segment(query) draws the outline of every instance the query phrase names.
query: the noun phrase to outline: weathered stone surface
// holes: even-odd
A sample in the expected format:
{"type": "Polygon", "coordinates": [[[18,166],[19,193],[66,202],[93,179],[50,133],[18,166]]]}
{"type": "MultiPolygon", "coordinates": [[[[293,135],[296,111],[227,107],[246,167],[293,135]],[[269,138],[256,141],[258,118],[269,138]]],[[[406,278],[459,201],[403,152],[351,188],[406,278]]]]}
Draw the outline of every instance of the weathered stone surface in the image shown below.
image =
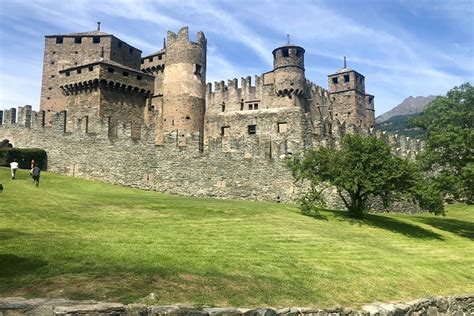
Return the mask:
{"type": "Polygon", "coordinates": [[[291,315],[318,316],[368,316],[372,315],[385,316],[410,315],[474,315],[474,294],[452,297],[435,297],[403,303],[398,302],[392,303],[375,303],[363,306],[361,310],[351,308],[337,307],[326,309],[292,307],[279,309],[271,308],[265,308],[247,309],[226,307],[226,308],[209,307],[198,309],[191,306],[181,305],[159,306],[148,306],[141,304],[132,304],[128,305],[90,301],[74,301],[59,299],[48,300],[44,299],[25,299],[16,297],[0,298],[0,316],[21,315],[39,315],[43,316],[68,315],[79,315],[100,316],[113,315],[136,316],[160,315],[175,316],[235,316],[239,315],[254,316],[287,316],[291,315]]]}

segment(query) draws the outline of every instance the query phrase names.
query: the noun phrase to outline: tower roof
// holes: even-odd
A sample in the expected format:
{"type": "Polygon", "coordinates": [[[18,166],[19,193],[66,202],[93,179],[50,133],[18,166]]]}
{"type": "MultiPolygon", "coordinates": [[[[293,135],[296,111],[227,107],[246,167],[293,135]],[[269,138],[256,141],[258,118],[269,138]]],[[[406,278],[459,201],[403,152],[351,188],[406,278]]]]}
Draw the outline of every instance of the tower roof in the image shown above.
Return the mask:
{"type": "Polygon", "coordinates": [[[112,34],[100,31],[90,31],[86,32],[79,32],[64,34],[50,35],[45,36],[47,37],[60,36],[68,37],[77,36],[112,36],[112,34]]]}
{"type": "Polygon", "coordinates": [[[341,73],[353,71],[352,69],[347,67],[344,67],[336,71],[336,73],[341,73]]]}

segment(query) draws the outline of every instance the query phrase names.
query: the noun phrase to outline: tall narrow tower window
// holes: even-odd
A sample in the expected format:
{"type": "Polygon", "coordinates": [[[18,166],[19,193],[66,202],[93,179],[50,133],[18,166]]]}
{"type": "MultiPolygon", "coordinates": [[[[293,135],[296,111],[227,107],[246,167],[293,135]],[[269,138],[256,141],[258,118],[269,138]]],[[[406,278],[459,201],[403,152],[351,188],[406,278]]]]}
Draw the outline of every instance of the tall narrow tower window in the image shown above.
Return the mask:
{"type": "Polygon", "coordinates": [[[225,103],[224,101],[221,105],[221,108],[222,112],[225,112],[225,103]]]}
{"type": "Polygon", "coordinates": [[[346,83],[350,81],[350,77],[347,73],[347,75],[344,75],[344,82],[346,82],[346,83]]]}
{"type": "Polygon", "coordinates": [[[289,57],[289,49],[287,48],[283,48],[282,51],[282,56],[285,57],[289,57]]]}
{"type": "Polygon", "coordinates": [[[197,75],[201,75],[202,71],[202,66],[198,64],[195,64],[195,74],[197,75]]]}

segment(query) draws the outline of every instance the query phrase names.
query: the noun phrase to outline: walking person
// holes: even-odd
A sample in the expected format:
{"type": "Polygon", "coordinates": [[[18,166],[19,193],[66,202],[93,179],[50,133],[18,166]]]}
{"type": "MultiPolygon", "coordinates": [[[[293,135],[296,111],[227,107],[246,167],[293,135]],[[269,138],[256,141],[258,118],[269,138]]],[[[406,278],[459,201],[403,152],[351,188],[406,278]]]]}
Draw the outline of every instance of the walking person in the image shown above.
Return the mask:
{"type": "Polygon", "coordinates": [[[41,170],[38,166],[35,166],[32,171],[32,173],[33,183],[37,185],[35,186],[38,187],[40,178],[40,174],[41,170]]]}
{"type": "Polygon", "coordinates": [[[36,165],[36,163],[34,159],[31,160],[30,171],[30,175],[32,175],[32,172],[36,165]]]}
{"type": "Polygon", "coordinates": [[[11,171],[12,180],[14,180],[16,176],[16,172],[18,168],[18,162],[15,160],[14,160],[10,163],[11,171]]]}

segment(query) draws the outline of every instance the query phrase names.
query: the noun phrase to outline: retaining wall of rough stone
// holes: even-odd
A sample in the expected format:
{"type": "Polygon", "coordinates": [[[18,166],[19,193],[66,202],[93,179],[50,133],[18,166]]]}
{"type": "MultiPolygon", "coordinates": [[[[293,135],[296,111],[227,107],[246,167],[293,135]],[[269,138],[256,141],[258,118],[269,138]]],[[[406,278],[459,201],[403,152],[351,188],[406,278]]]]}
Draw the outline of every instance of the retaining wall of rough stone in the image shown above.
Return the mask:
{"type": "Polygon", "coordinates": [[[158,306],[149,306],[142,304],[133,304],[127,305],[116,303],[110,303],[90,301],[74,301],[62,299],[49,299],[0,298],[0,316],[26,315],[65,316],[85,315],[90,316],[104,316],[108,315],[121,316],[219,316],[327,316],[362,315],[366,316],[373,315],[385,316],[396,315],[454,315],[458,316],[467,315],[474,315],[474,294],[461,296],[445,297],[433,297],[401,303],[376,303],[365,305],[360,309],[337,307],[325,309],[313,308],[300,308],[296,307],[286,308],[275,308],[271,307],[257,308],[220,308],[212,307],[196,308],[192,306],[180,305],[158,306]]]}

